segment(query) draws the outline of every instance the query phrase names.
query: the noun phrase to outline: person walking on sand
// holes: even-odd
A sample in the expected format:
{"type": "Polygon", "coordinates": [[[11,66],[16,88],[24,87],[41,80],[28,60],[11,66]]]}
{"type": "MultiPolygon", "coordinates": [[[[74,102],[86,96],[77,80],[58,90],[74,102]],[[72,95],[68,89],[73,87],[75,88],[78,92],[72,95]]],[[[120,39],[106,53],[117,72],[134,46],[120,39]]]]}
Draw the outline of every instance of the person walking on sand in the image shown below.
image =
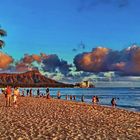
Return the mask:
{"type": "Polygon", "coordinates": [[[59,99],[61,98],[61,94],[60,91],[58,91],[57,96],[58,100],[59,99]]]}
{"type": "Polygon", "coordinates": [[[7,86],[6,91],[5,89],[6,94],[5,98],[6,96],[6,107],[10,106],[9,107],[11,106],[11,96],[12,90],[10,86],[7,86]]]}
{"type": "Polygon", "coordinates": [[[66,94],[65,99],[68,100],[68,95],[67,96],[66,94]]]}
{"type": "Polygon", "coordinates": [[[116,102],[115,98],[112,98],[111,103],[112,107],[116,107],[116,102]]]}
{"type": "Polygon", "coordinates": [[[15,87],[13,93],[13,101],[15,106],[17,106],[17,97],[20,95],[18,87],[15,87]]]}

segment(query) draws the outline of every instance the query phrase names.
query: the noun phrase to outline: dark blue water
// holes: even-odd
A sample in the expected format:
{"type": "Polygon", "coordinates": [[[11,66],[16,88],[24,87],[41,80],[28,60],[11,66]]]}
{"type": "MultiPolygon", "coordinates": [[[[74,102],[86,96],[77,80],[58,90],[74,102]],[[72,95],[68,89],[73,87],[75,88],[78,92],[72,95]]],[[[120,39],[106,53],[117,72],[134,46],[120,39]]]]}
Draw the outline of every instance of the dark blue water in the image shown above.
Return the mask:
{"type": "MultiPolygon", "coordinates": [[[[88,89],[80,88],[50,88],[50,95],[55,98],[56,98],[57,92],[59,90],[61,94],[61,98],[64,99],[66,95],[75,95],[76,97],[76,101],[81,101],[81,96],[84,95],[84,101],[88,103],[92,103],[92,97],[95,95],[99,97],[100,103],[102,105],[104,105],[111,106],[111,102],[110,104],[112,98],[116,98],[117,106],[119,108],[123,108],[128,110],[135,111],[139,112],[140,110],[140,88],[105,88],[86,88],[88,89]]],[[[40,92],[43,93],[45,93],[45,89],[44,88],[40,88],[40,92]]],[[[33,94],[36,95],[36,88],[33,89],[33,94]]]]}

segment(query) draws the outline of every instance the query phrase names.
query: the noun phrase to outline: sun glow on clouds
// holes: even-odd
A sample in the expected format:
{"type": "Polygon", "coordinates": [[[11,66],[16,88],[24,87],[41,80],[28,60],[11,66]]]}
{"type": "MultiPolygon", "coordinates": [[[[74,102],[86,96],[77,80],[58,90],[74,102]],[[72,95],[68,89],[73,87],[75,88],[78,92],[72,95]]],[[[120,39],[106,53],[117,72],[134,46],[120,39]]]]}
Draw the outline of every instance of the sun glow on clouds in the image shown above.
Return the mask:
{"type": "Polygon", "coordinates": [[[8,55],[1,52],[0,53],[0,69],[4,69],[8,67],[14,60],[11,56],[8,55]]]}
{"type": "MultiPolygon", "coordinates": [[[[72,64],[68,64],[68,62],[64,60],[62,60],[55,54],[48,55],[44,53],[38,54],[25,54],[19,61],[15,62],[13,58],[7,54],[5,54],[1,52],[0,55],[0,65],[1,71],[6,70],[6,71],[17,72],[22,72],[35,69],[39,70],[40,72],[48,77],[59,81],[63,81],[76,82],[84,80],[101,81],[108,81],[112,80],[113,81],[116,79],[121,80],[121,77],[124,76],[128,77],[129,76],[140,76],[140,47],[135,45],[123,50],[119,51],[114,51],[110,49],[103,47],[101,47],[93,48],[91,52],[84,52],[80,54],[77,54],[74,59],[74,65],[72,64]]],[[[132,78],[128,78],[129,80],[136,79],[131,77],[132,78]]],[[[137,81],[140,80],[139,77],[137,81]]]]}

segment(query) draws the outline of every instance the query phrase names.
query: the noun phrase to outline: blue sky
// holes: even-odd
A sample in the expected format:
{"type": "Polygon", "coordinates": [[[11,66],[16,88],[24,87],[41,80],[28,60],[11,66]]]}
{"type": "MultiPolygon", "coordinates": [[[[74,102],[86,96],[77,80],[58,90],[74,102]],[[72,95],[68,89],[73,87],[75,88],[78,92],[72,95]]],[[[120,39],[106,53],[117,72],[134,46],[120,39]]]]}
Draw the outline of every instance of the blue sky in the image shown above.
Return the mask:
{"type": "Polygon", "coordinates": [[[1,11],[0,22],[1,26],[8,32],[8,36],[5,38],[6,42],[6,46],[4,51],[16,58],[23,56],[24,53],[35,53],[46,52],[47,54],[56,53],[62,58],[72,62],[72,60],[75,54],[72,49],[77,47],[82,40],[86,45],[86,50],[89,51],[94,47],[101,45],[109,48],[116,49],[120,49],[128,47],[131,43],[139,43],[140,24],[140,20],[139,15],[140,11],[139,7],[140,1],[136,0],[106,0],[87,0],[87,3],[83,0],[35,0],[5,0],[1,2],[0,7],[1,11]],[[123,7],[119,7],[118,1],[127,1],[123,7]],[[98,3],[94,5],[91,4],[98,1],[98,3]]]}
{"type": "Polygon", "coordinates": [[[18,60],[26,54],[38,54],[41,52],[47,54],[57,54],[61,60],[61,58],[65,60],[70,64],[73,63],[73,60],[76,55],[83,52],[90,52],[94,48],[98,46],[103,46],[115,50],[121,50],[128,47],[134,43],[139,44],[140,42],[139,33],[140,35],[140,17],[139,19],[140,7],[139,9],[140,1],[138,0],[74,0],[2,0],[0,6],[0,23],[1,27],[7,31],[7,37],[3,38],[5,40],[6,44],[5,48],[2,51],[12,56],[13,58],[18,60]],[[82,49],[78,47],[81,41],[86,47],[82,49]],[[71,51],[75,49],[78,51],[71,51]]]}

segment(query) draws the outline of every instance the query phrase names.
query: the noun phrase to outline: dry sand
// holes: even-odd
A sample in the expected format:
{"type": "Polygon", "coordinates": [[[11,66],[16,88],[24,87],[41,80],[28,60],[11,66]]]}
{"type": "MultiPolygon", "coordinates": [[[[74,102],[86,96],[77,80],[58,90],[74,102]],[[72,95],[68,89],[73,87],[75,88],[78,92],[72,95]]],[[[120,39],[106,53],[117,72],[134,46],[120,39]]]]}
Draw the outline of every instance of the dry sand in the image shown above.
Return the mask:
{"type": "Polygon", "coordinates": [[[53,99],[48,100],[44,98],[26,97],[20,97],[18,100],[18,107],[11,106],[13,107],[4,107],[4,97],[2,94],[0,97],[0,140],[52,140],[50,139],[57,140],[86,140],[84,139],[94,140],[140,140],[140,113],[129,112],[129,111],[108,107],[98,106],[95,111],[92,106],[84,103],[76,103],[76,102],[53,99]]]}

